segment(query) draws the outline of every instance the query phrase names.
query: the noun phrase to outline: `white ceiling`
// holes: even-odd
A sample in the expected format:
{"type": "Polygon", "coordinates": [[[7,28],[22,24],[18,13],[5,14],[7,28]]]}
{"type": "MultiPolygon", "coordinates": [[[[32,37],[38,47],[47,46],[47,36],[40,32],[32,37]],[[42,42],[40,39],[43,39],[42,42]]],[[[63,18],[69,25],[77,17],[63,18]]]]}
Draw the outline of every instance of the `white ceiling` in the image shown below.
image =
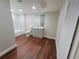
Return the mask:
{"type": "Polygon", "coordinates": [[[61,7],[63,3],[63,0],[22,0],[22,2],[18,2],[18,0],[10,0],[11,9],[14,9],[17,13],[18,11],[18,9],[23,9],[24,14],[25,13],[29,13],[42,12],[53,12],[60,11],[61,7]],[[33,2],[34,1],[35,2],[36,10],[32,10],[33,2]]]}

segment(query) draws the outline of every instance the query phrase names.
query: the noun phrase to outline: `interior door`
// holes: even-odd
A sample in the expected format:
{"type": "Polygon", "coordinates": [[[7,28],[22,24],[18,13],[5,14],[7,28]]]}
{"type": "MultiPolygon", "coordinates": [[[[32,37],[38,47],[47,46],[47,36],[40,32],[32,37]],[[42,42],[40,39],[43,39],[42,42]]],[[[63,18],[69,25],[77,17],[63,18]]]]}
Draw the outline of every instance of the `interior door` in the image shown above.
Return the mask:
{"type": "Polygon", "coordinates": [[[70,56],[69,54],[69,59],[78,59],[79,57],[79,17],[77,23],[75,30],[72,43],[71,45],[70,54],[69,52],[70,56]]]}

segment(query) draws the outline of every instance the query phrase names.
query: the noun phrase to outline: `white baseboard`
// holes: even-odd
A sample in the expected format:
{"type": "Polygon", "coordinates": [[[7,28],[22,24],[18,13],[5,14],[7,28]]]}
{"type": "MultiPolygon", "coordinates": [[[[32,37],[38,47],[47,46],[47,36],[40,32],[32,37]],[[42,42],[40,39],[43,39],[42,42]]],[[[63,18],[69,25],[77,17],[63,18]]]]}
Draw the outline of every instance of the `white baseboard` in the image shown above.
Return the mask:
{"type": "Polygon", "coordinates": [[[47,36],[43,36],[47,38],[56,40],[56,38],[55,37],[47,36]]]}
{"type": "Polygon", "coordinates": [[[7,53],[16,47],[18,46],[16,44],[12,46],[0,53],[0,57],[7,53]]]}
{"type": "Polygon", "coordinates": [[[17,32],[15,33],[15,37],[19,36],[23,34],[25,34],[25,32],[23,31],[19,32],[17,32]]]}

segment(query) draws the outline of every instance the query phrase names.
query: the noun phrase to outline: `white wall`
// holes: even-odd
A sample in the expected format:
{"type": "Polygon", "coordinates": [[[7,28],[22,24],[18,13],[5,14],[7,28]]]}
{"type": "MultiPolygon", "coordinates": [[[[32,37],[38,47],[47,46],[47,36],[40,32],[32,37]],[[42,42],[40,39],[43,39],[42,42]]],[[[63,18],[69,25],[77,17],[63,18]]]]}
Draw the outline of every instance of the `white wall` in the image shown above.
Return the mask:
{"type": "Polygon", "coordinates": [[[58,21],[59,12],[48,12],[50,13],[46,13],[45,16],[45,25],[44,23],[45,28],[45,32],[44,36],[47,37],[52,38],[56,38],[56,33],[58,21]]]}
{"type": "Polygon", "coordinates": [[[11,17],[10,12],[9,0],[0,0],[0,53],[12,46],[15,45],[15,42],[13,28],[12,21],[11,17]]]}
{"type": "MultiPolygon", "coordinates": [[[[64,6],[69,5],[67,7],[67,11],[65,15],[67,15],[64,17],[66,18],[62,20],[64,20],[64,24],[62,21],[63,25],[62,23],[63,26],[62,26],[59,40],[58,49],[57,51],[58,55],[57,54],[58,59],[67,59],[67,58],[69,51],[72,40],[74,32],[76,25],[77,19],[79,15],[79,0],[71,0],[69,3],[69,0],[66,0],[66,3],[68,3],[64,6]]],[[[62,15],[61,15],[62,17],[64,16],[62,15]]],[[[65,12],[65,11],[64,10],[64,12],[65,12]]],[[[57,40],[58,40],[58,39],[57,38],[57,40]]]]}
{"type": "Polygon", "coordinates": [[[31,29],[31,28],[40,26],[41,22],[40,24],[40,15],[36,15],[32,14],[34,15],[26,15],[25,17],[26,27],[26,31],[30,31],[31,29]]]}

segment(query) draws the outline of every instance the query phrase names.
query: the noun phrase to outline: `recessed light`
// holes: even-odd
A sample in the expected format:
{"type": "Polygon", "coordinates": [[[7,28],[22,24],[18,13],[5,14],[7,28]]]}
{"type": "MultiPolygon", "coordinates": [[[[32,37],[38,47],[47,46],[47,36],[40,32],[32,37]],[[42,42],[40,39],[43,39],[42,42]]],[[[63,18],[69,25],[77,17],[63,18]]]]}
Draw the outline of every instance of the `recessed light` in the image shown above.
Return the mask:
{"type": "Polygon", "coordinates": [[[36,10],[36,7],[34,6],[31,7],[33,8],[31,9],[36,10]]]}
{"type": "Polygon", "coordinates": [[[11,9],[10,11],[13,12],[15,10],[11,9]]]}
{"type": "Polygon", "coordinates": [[[23,10],[21,9],[19,9],[19,12],[23,12],[23,10]]]}

